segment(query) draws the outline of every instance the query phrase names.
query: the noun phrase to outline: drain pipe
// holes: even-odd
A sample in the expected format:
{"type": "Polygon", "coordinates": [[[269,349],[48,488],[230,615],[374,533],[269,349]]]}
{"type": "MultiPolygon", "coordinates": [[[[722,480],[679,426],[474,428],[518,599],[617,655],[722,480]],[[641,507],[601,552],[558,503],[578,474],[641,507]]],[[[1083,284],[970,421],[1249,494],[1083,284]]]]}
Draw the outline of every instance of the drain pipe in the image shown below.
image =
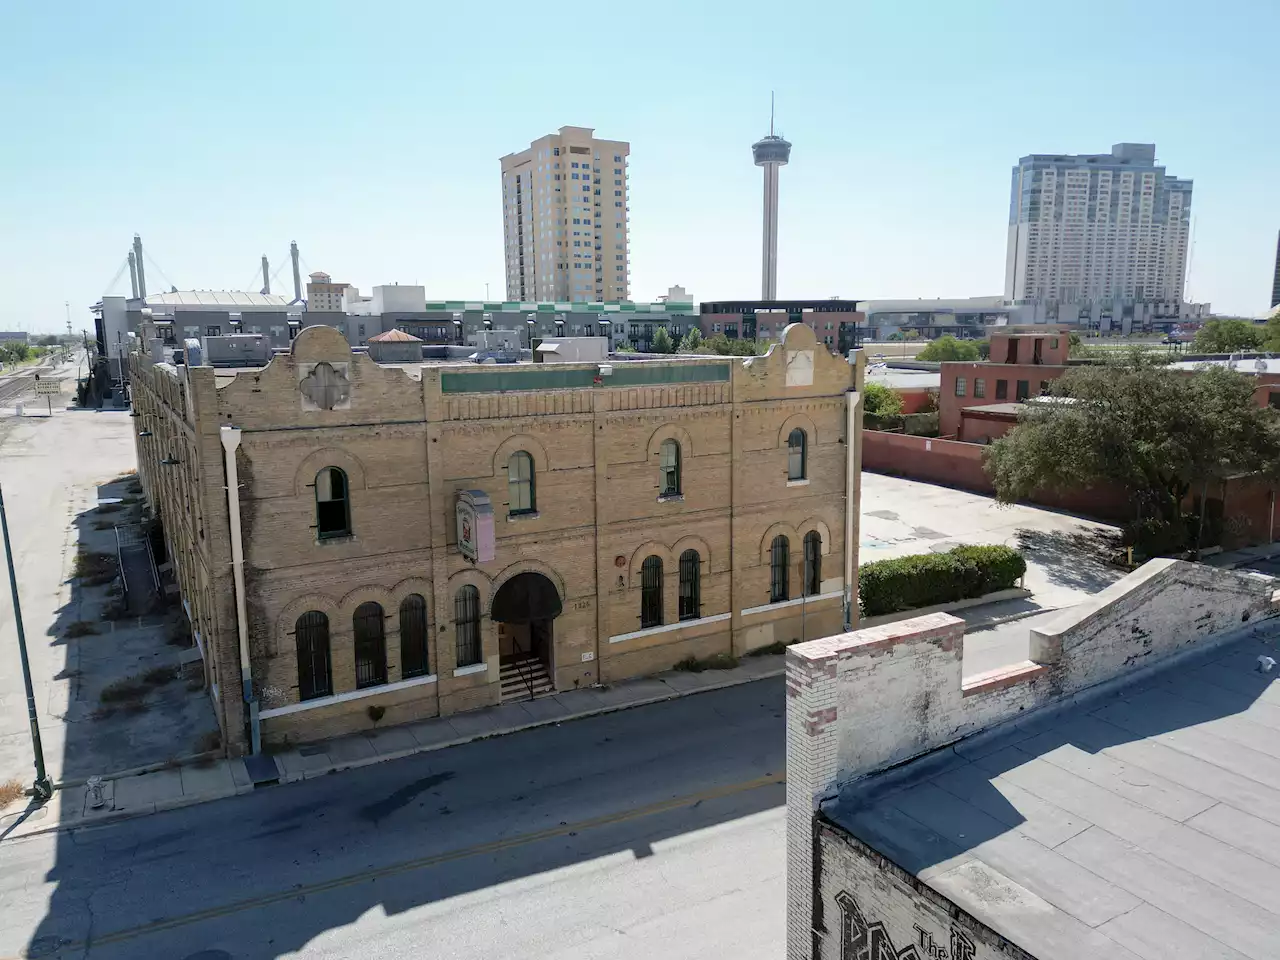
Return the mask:
{"type": "MultiPolygon", "coordinates": [[[[846,465],[844,547],[844,579],[843,594],[844,632],[853,630],[854,616],[853,604],[855,541],[855,519],[858,509],[857,486],[860,479],[857,469],[858,463],[858,416],[861,393],[857,389],[846,392],[847,415],[846,430],[846,465]]],[[[860,388],[862,383],[855,381],[860,388]]]]}
{"type": "Polygon", "coordinates": [[[255,756],[261,749],[259,706],[253,695],[251,668],[248,641],[247,612],[245,594],[244,559],[241,526],[240,501],[236,453],[241,441],[241,429],[224,424],[220,429],[221,441],[224,449],[227,483],[227,495],[231,540],[233,575],[235,592],[238,640],[243,699],[248,713],[250,728],[251,751],[255,756]]]}

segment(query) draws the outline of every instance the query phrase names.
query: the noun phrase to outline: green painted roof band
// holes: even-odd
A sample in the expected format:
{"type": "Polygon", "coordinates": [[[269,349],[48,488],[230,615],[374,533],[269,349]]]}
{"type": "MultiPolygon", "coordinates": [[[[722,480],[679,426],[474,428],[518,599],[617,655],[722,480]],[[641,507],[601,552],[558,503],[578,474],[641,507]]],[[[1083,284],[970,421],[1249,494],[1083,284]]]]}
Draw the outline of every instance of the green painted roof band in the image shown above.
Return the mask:
{"type": "MultiPolygon", "coordinates": [[[[441,375],[442,392],[448,394],[589,388],[595,386],[596,369],[570,368],[557,369],[558,365],[542,364],[537,367],[505,367],[498,365],[496,369],[471,372],[446,372],[441,375]]],[[[656,364],[637,362],[619,361],[612,363],[613,374],[602,378],[602,386],[621,387],[726,382],[730,379],[730,363],[690,364],[656,364]]]]}

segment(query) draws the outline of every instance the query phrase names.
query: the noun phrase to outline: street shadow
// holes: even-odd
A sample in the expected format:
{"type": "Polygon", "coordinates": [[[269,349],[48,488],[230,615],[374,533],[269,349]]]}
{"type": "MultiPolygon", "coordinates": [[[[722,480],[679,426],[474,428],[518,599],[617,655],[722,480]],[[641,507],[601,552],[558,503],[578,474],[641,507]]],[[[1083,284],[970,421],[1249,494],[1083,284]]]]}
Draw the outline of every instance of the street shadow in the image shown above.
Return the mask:
{"type": "Polygon", "coordinates": [[[1016,531],[1017,546],[1026,556],[1029,561],[1043,568],[1052,584],[1089,593],[1096,593],[1125,575],[1125,571],[1113,565],[1110,560],[1120,549],[1120,534],[1112,529],[1082,526],[1064,530],[1040,530],[1021,528],[1016,531]]]}
{"type": "MultiPolygon", "coordinates": [[[[1219,803],[1274,823],[1280,806],[1280,752],[1274,746],[1280,711],[1261,700],[1276,682],[1277,674],[1256,671],[1260,654],[1280,658],[1275,640],[1250,637],[1187,659],[1113,691],[1057,709],[1050,707],[921,758],[883,775],[849,785],[823,807],[820,817],[864,842],[914,876],[973,857],[1053,903],[1062,903],[1062,895],[1043,886],[1062,879],[1045,865],[1055,858],[1066,872],[1075,867],[1053,849],[1092,826],[1091,814],[1126,842],[1147,845],[1177,842],[1176,824],[1219,803]]],[[[1108,899],[1094,890],[1080,890],[1079,898],[1108,899]]]]}
{"type": "Polygon", "coordinates": [[[112,825],[59,835],[47,912],[25,945],[27,956],[190,957],[215,949],[241,960],[284,956],[373,912],[390,917],[492,888],[622,855],[636,859],[663,858],[663,842],[781,807],[784,801],[784,687],[781,677],[491,739],[112,825]]]}
{"type": "Polygon", "coordinates": [[[66,600],[48,625],[27,624],[32,641],[63,647],[63,666],[52,678],[47,715],[58,722],[45,724],[46,751],[56,782],[76,784],[91,776],[164,765],[217,748],[217,722],[205,688],[204,670],[180,606],[163,603],[146,579],[142,589],[125,590],[116,548],[116,525],[133,528],[141,520],[143,498],[135,476],[125,475],[97,487],[97,505],[77,514],[72,523],[72,575],[66,583],[66,600]]]}

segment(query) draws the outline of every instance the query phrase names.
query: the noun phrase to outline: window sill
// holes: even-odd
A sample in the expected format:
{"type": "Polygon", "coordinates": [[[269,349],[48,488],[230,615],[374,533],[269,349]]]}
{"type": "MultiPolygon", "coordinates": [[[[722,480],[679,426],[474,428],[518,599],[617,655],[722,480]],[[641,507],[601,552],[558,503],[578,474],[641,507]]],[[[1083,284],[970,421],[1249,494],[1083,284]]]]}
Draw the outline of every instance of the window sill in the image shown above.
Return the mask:
{"type": "Polygon", "coordinates": [[[259,715],[260,719],[268,719],[383,694],[423,685],[433,684],[437,682],[436,675],[429,675],[342,693],[319,697],[276,708],[261,711],[259,715]]]}
{"type": "Polygon", "coordinates": [[[613,644],[696,626],[724,621],[731,617],[731,612],[679,621],[675,623],[646,628],[637,631],[609,637],[609,643],[613,644]]]}
{"type": "Polygon", "coordinates": [[[786,484],[787,488],[794,487],[800,487],[809,485],[811,479],[807,478],[792,480],[788,480],[786,484]]]}
{"type": "Polygon", "coordinates": [[[479,663],[455,668],[451,674],[455,677],[459,677],[476,674],[488,670],[488,663],[479,663]]]}
{"type": "Polygon", "coordinates": [[[508,513],[506,518],[507,522],[516,522],[540,519],[540,512],[535,511],[530,512],[508,513]]]}
{"type": "Polygon", "coordinates": [[[773,602],[763,605],[742,610],[741,615],[745,617],[802,605],[806,606],[817,602],[843,598],[843,591],[834,591],[826,594],[811,595],[780,601],[773,602]]]}
{"type": "Polygon", "coordinates": [[[351,534],[339,536],[317,537],[316,542],[317,546],[328,546],[356,542],[356,538],[351,534]]]}
{"type": "Polygon", "coordinates": [[[674,494],[659,495],[656,501],[660,503],[673,502],[684,502],[684,495],[679,493],[674,494]]]}

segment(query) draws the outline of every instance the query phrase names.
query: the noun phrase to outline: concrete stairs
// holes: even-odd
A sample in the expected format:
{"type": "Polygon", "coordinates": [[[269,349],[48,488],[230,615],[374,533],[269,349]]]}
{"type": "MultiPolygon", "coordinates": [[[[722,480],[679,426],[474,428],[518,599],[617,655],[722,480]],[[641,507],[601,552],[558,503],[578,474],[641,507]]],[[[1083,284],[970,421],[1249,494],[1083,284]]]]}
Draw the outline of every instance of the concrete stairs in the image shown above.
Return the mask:
{"type": "Polygon", "coordinates": [[[511,702],[526,701],[553,694],[555,689],[544,662],[535,657],[527,657],[522,659],[506,661],[501,664],[501,702],[511,702]]]}

